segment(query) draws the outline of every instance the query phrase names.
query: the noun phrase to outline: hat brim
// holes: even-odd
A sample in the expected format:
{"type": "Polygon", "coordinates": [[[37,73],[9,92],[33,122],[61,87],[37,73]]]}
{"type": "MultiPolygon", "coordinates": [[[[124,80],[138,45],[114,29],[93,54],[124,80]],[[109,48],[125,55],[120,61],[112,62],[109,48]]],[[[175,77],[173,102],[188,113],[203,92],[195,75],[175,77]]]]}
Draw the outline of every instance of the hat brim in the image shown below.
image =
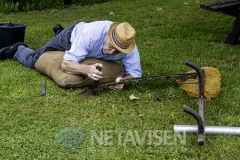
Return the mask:
{"type": "Polygon", "coordinates": [[[129,46],[127,49],[124,49],[118,46],[114,41],[112,35],[112,31],[121,23],[115,22],[114,21],[110,27],[108,35],[111,43],[115,48],[121,52],[126,53],[124,54],[128,54],[130,53],[134,50],[135,44],[135,40],[133,40],[133,41],[129,46]]]}

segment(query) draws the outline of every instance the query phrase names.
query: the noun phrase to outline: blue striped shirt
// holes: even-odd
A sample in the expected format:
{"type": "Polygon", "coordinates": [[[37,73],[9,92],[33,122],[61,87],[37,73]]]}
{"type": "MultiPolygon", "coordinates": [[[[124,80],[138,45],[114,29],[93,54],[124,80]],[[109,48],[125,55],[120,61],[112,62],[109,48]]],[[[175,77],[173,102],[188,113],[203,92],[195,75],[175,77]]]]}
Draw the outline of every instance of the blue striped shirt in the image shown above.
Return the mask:
{"type": "Polygon", "coordinates": [[[107,55],[102,53],[102,48],[108,31],[110,27],[110,25],[114,22],[108,21],[97,21],[89,23],[82,22],[77,24],[74,28],[72,32],[70,42],[71,40],[71,46],[70,50],[66,50],[63,58],[66,60],[76,61],[80,62],[86,58],[87,57],[92,58],[96,58],[104,60],[113,61],[120,60],[121,64],[122,63],[127,75],[129,74],[133,76],[134,78],[143,76],[142,75],[139,53],[136,44],[132,53],[128,54],[121,53],[112,55],[107,55]]]}

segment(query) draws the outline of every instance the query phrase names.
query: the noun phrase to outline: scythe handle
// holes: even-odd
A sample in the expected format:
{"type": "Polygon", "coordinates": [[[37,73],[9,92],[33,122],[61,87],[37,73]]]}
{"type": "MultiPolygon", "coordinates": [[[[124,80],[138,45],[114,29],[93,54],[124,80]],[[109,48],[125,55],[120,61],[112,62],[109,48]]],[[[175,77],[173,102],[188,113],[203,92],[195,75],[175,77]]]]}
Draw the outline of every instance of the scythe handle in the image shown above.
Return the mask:
{"type": "Polygon", "coordinates": [[[198,76],[199,94],[198,104],[199,108],[199,113],[194,110],[193,109],[189,107],[184,105],[184,111],[190,114],[197,120],[198,126],[198,143],[199,145],[203,145],[204,143],[205,135],[204,112],[204,70],[202,69],[196,64],[188,60],[185,61],[185,62],[187,66],[191,67],[192,68],[196,71],[198,76]]]}
{"type": "Polygon", "coordinates": [[[185,105],[184,106],[184,112],[185,112],[191,115],[197,120],[198,126],[198,143],[199,145],[203,145],[204,144],[205,134],[205,129],[204,122],[202,118],[199,114],[198,112],[197,112],[193,109],[192,108],[185,105]]]}
{"type": "Polygon", "coordinates": [[[199,98],[204,98],[204,70],[203,70],[196,64],[188,60],[186,60],[185,63],[186,65],[194,69],[197,73],[199,81],[198,84],[199,82],[199,98]]]}

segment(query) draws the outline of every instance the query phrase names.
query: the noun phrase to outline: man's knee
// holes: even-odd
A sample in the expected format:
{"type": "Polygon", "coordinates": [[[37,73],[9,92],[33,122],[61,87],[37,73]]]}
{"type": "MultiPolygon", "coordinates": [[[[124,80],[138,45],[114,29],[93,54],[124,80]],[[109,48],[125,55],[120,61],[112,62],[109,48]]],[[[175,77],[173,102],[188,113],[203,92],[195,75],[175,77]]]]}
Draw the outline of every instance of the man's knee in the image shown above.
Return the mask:
{"type": "Polygon", "coordinates": [[[36,62],[39,57],[39,56],[35,54],[37,53],[33,50],[27,47],[26,47],[24,48],[23,48],[17,51],[15,55],[14,54],[14,59],[18,60],[21,63],[25,66],[27,67],[34,68],[34,66],[36,62]]]}

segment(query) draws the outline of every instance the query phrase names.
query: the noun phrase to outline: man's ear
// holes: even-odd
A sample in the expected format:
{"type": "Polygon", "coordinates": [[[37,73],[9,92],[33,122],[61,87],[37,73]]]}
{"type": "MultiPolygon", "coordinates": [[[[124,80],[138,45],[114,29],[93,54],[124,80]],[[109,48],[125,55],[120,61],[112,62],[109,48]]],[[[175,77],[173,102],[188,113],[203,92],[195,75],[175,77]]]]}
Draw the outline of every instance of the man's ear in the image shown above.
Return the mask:
{"type": "Polygon", "coordinates": [[[109,34],[109,29],[106,35],[106,39],[107,38],[109,34]]]}

